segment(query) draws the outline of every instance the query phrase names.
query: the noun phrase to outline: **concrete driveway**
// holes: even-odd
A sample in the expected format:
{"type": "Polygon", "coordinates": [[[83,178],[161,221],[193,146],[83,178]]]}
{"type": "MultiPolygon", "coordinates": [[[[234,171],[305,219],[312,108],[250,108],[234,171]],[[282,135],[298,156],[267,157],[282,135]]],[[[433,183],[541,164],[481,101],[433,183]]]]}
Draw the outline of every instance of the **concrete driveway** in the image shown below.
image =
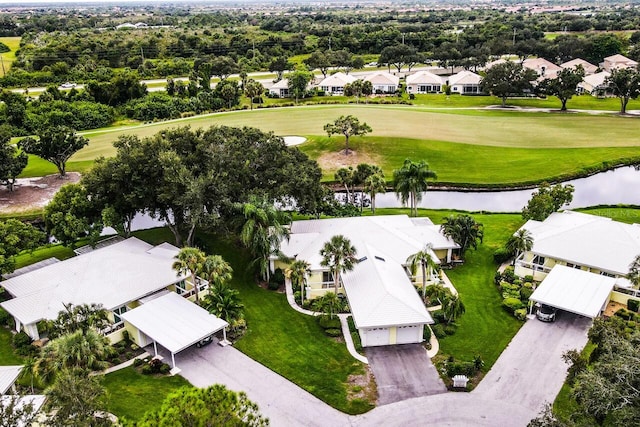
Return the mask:
{"type": "Polygon", "coordinates": [[[558,316],[557,322],[545,323],[534,318],[528,320],[519,331],[491,369],[472,394],[482,395],[484,399],[503,401],[525,406],[537,412],[543,408],[545,402],[552,403],[564,383],[568,366],[562,361],[562,354],[569,349],[582,349],[587,343],[587,333],[592,323],[591,319],[564,312],[558,316]]]}
{"type": "Polygon", "coordinates": [[[416,397],[443,393],[447,391],[435,368],[422,345],[418,344],[406,344],[393,346],[367,347],[366,352],[369,363],[375,377],[379,395],[378,404],[383,405],[416,397]]]}

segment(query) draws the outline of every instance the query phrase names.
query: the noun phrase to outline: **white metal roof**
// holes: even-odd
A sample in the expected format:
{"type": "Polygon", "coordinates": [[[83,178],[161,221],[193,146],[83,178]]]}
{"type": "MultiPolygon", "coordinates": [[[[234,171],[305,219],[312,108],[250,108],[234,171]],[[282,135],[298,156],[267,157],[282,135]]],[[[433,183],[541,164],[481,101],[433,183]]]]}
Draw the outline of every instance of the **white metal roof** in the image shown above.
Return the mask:
{"type": "Polygon", "coordinates": [[[481,83],[482,77],[479,75],[470,71],[465,70],[460,72],[449,77],[449,84],[450,86],[458,84],[469,85],[476,85],[481,83]]]}
{"type": "MultiPolygon", "coordinates": [[[[384,216],[356,217],[297,221],[293,222],[289,241],[282,241],[280,249],[287,256],[307,261],[311,266],[312,271],[324,269],[320,264],[322,258],[319,253],[324,244],[336,235],[342,235],[348,238],[358,250],[366,245],[377,250],[383,251],[395,262],[400,265],[405,265],[408,257],[423,249],[427,243],[431,243],[434,250],[441,249],[458,248],[457,244],[440,233],[440,226],[424,221],[415,222],[406,215],[388,215],[384,216]]],[[[437,260],[434,253],[433,257],[437,260]]]]}
{"type": "Polygon", "coordinates": [[[556,265],[531,296],[530,300],[577,314],[593,318],[598,316],[603,309],[614,286],[616,279],[614,278],[560,265],[556,265]]]}
{"type": "Polygon", "coordinates": [[[439,76],[427,71],[420,71],[406,77],[406,81],[408,85],[413,84],[438,84],[442,85],[444,83],[442,78],[439,76]]]}
{"type": "Polygon", "coordinates": [[[358,250],[358,256],[362,259],[353,270],[342,274],[342,278],[344,286],[355,323],[358,328],[385,327],[389,326],[434,323],[402,266],[380,251],[365,245],[358,250]]]}
{"type": "Polygon", "coordinates": [[[113,309],[177,282],[180,278],[172,268],[173,259],[180,249],[166,243],[154,247],[136,238],[132,237],[124,241],[29,272],[2,282],[2,286],[15,298],[0,304],[23,323],[28,324],[44,319],[54,319],[63,308],[63,303],[82,304],[99,303],[109,310],[113,309]]]}
{"type": "Polygon", "coordinates": [[[341,72],[339,72],[332,75],[328,76],[319,83],[318,86],[323,87],[342,87],[347,84],[353,82],[357,79],[351,75],[346,74],[341,72]]]}
{"type": "Polygon", "coordinates": [[[0,366],[0,395],[4,394],[10,389],[17,379],[20,374],[22,370],[23,366],[19,365],[12,366],[0,366]]]}
{"type": "Polygon", "coordinates": [[[528,221],[522,228],[526,229],[532,234],[533,240],[532,252],[536,254],[566,261],[576,264],[606,271],[615,274],[624,275],[628,273],[629,266],[636,256],[640,254],[640,226],[622,223],[603,217],[570,211],[552,213],[544,222],[528,221]]]}
{"type": "Polygon", "coordinates": [[[122,318],[164,347],[172,353],[177,353],[222,329],[228,326],[227,322],[211,314],[201,307],[174,293],[170,292],[121,315],[122,318]]]}
{"type": "Polygon", "coordinates": [[[374,85],[393,85],[397,86],[399,83],[399,77],[389,73],[385,72],[375,72],[377,73],[370,74],[365,77],[364,80],[369,81],[374,85]]]}
{"type": "Polygon", "coordinates": [[[284,78],[279,81],[273,84],[270,88],[271,89],[288,89],[288,79],[286,78],[284,78]]]}

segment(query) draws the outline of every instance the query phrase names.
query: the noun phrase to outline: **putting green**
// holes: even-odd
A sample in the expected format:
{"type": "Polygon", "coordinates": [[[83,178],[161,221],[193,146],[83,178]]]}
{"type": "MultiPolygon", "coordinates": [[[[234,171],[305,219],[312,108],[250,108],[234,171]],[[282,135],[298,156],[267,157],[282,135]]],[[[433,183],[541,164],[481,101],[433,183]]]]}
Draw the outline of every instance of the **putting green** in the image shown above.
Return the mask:
{"type": "Polygon", "coordinates": [[[326,105],[320,106],[264,109],[213,114],[165,122],[98,130],[83,133],[90,139],[90,144],[71,159],[70,168],[86,164],[99,156],[112,156],[115,152],[113,143],[119,135],[134,134],[144,138],[165,129],[179,126],[206,127],[213,125],[252,126],[281,135],[304,135],[310,140],[299,148],[319,160],[324,169],[325,179],[332,179],[334,170],[341,166],[340,161],[326,161],[327,154],[336,153],[341,147],[343,137],[335,136],[330,139],[324,135],[323,126],[341,115],[351,114],[372,126],[373,132],[365,137],[353,139],[354,147],[366,156],[364,161],[372,161],[382,166],[388,176],[406,158],[427,160],[440,175],[439,180],[453,183],[498,184],[528,183],[549,179],[565,178],[629,161],[640,156],[637,148],[640,143],[638,136],[639,119],[609,115],[510,112],[472,109],[436,110],[415,106],[391,105],[326,105]]]}

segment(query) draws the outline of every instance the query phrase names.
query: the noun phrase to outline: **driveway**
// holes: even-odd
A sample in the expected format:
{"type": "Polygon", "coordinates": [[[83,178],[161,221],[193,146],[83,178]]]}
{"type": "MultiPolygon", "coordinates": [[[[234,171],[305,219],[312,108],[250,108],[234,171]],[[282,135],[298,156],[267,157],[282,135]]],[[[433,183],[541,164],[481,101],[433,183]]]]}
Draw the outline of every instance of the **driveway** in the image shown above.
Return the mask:
{"type": "Polygon", "coordinates": [[[191,347],[176,355],[176,366],[181,369],[181,375],[196,387],[205,387],[218,383],[223,384],[234,391],[244,391],[250,399],[258,404],[260,412],[271,420],[271,426],[343,426],[349,424],[348,416],[332,408],[306,391],[230,346],[223,348],[214,343],[202,348],[191,347]]]}
{"type": "Polygon", "coordinates": [[[375,377],[379,395],[378,404],[382,405],[405,400],[411,398],[442,393],[447,391],[435,368],[422,345],[418,344],[401,345],[374,347],[367,347],[366,352],[369,363],[375,377]]]}
{"type": "Polygon", "coordinates": [[[482,395],[483,399],[503,401],[523,405],[537,412],[543,408],[545,402],[552,403],[563,385],[568,367],[562,359],[562,354],[569,349],[581,349],[587,344],[587,333],[592,323],[591,319],[578,316],[564,311],[558,317],[557,321],[552,323],[542,322],[534,318],[527,321],[509,344],[490,371],[471,394],[482,395]]]}

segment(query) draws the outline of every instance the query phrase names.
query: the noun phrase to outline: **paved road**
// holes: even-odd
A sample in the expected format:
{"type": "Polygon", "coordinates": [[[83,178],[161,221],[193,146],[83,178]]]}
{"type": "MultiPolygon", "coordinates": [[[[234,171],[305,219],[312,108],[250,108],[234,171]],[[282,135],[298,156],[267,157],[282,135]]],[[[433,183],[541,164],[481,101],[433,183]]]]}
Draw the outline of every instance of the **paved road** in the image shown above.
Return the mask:
{"type": "Polygon", "coordinates": [[[491,370],[472,393],[482,395],[483,398],[523,405],[537,412],[543,408],[545,402],[552,403],[563,385],[568,366],[562,361],[561,354],[570,349],[581,349],[587,344],[587,332],[593,322],[589,319],[563,312],[555,323],[544,323],[534,318],[527,321],[505,350],[491,370]]]}
{"type": "Polygon", "coordinates": [[[378,404],[383,405],[416,397],[438,394],[447,392],[446,387],[440,378],[425,349],[421,344],[406,344],[393,346],[371,347],[366,349],[368,360],[375,377],[379,395],[378,404]]]}
{"type": "Polygon", "coordinates": [[[553,401],[564,381],[567,367],[560,357],[563,352],[573,348],[582,349],[587,340],[586,334],[591,321],[564,313],[555,324],[546,324],[531,318],[521,329],[477,388],[471,393],[446,393],[424,396],[379,406],[365,415],[349,416],[332,408],[309,393],[231,347],[222,348],[214,344],[201,349],[191,348],[177,355],[176,362],[184,377],[196,386],[203,387],[219,382],[234,390],[242,390],[259,405],[261,413],[270,418],[272,426],[403,426],[421,424],[433,426],[525,426],[548,401],[553,401]]]}

